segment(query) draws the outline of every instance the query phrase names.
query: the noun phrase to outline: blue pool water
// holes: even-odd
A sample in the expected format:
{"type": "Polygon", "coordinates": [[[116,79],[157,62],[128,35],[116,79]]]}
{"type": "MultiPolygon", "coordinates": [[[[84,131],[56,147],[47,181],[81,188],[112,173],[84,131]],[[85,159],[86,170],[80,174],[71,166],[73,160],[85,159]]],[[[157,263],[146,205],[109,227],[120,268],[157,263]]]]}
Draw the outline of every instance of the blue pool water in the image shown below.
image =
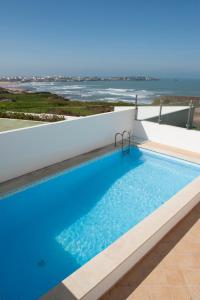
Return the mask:
{"type": "Polygon", "coordinates": [[[200,174],[200,166],[165,156],[156,154],[150,151],[142,150],[132,147],[130,155],[122,155],[121,151],[117,151],[57,175],[4,198],[0,202],[0,299],[7,300],[20,299],[36,299],[108,246],[135,225],[142,220],[200,174]]]}

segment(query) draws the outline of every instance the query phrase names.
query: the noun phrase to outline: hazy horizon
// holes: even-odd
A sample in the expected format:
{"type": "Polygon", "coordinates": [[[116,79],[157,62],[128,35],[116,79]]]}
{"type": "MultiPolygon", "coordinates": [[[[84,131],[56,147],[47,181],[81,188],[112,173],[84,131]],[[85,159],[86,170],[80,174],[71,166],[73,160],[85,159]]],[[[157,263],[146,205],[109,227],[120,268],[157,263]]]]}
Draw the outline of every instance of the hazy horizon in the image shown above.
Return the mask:
{"type": "Polygon", "coordinates": [[[165,76],[159,75],[155,73],[132,73],[134,74],[128,73],[112,73],[108,74],[102,73],[81,73],[83,74],[75,73],[68,73],[70,74],[62,73],[39,73],[21,74],[17,73],[11,74],[12,73],[8,74],[0,74],[0,77],[24,77],[28,78],[35,77],[45,77],[49,76],[52,77],[56,76],[73,77],[95,77],[95,76],[104,78],[115,77],[122,77],[141,76],[152,77],[157,78],[161,80],[175,80],[173,79],[182,80],[200,80],[200,76],[189,76],[191,77],[182,75],[178,76],[165,76]]]}

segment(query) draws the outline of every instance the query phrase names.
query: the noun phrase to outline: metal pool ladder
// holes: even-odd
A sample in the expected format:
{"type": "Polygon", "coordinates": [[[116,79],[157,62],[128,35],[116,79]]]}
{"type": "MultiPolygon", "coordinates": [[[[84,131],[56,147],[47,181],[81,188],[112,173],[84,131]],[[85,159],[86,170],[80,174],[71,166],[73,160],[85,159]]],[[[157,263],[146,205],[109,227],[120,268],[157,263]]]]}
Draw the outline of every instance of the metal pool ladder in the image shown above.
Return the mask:
{"type": "Polygon", "coordinates": [[[130,135],[130,131],[128,131],[124,130],[122,133],[118,132],[115,135],[115,147],[117,147],[117,136],[120,135],[121,137],[121,142],[122,140],[121,145],[122,153],[125,154],[131,153],[130,152],[130,139],[131,139],[130,135]],[[125,145],[124,141],[125,139],[124,137],[126,133],[128,136],[128,147],[126,150],[125,145]]]}

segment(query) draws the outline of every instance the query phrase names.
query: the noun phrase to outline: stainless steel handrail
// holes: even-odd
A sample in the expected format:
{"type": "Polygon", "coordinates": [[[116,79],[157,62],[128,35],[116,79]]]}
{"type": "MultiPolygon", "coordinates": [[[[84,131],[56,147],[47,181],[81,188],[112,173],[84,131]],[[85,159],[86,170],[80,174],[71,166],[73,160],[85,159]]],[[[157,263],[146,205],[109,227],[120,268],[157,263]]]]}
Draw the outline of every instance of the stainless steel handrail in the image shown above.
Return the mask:
{"type": "Polygon", "coordinates": [[[130,152],[130,148],[131,140],[130,142],[131,138],[131,134],[130,131],[124,130],[122,133],[118,132],[115,134],[115,148],[117,145],[117,136],[120,135],[121,137],[121,145],[122,153],[128,153],[130,152]],[[125,144],[124,141],[124,135],[127,134],[128,136],[128,149],[124,149],[125,144]]]}
{"type": "Polygon", "coordinates": [[[127,150],[124,150],[124,136],[127,132],[128,136],[128,143],[129,141],[128,148],[128,152],[130,152],[130,142],[131,136],[130,135],[130,131],[128,131],[124,130],[122,134],[122,150],[123,154],[125,152],[127,152],[127,150]]]}
{"type": "Polygon", "coordinates": [[[115,148],[117,145],[117,136],[120,135],[122,139],[122,144],[123,142],[123,138],[122,133],[118,132],[115,134],[115,148]]]}

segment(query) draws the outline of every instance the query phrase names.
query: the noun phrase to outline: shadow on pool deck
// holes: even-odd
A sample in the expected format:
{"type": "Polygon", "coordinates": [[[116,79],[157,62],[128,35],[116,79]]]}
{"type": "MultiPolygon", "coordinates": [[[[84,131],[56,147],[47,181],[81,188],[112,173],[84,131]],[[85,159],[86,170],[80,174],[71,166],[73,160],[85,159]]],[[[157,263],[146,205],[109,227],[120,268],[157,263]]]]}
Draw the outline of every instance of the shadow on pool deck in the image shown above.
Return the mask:
{"type": "Polygon", "coordinates": [[[200,300],[200,238],[200,202],[175,228],[171,231],[133,268],[112,288],[100,299],[103,300],[122,300],[126,299],[145,300],[155,300],[159,299],[176,300],[200,300]]]}

